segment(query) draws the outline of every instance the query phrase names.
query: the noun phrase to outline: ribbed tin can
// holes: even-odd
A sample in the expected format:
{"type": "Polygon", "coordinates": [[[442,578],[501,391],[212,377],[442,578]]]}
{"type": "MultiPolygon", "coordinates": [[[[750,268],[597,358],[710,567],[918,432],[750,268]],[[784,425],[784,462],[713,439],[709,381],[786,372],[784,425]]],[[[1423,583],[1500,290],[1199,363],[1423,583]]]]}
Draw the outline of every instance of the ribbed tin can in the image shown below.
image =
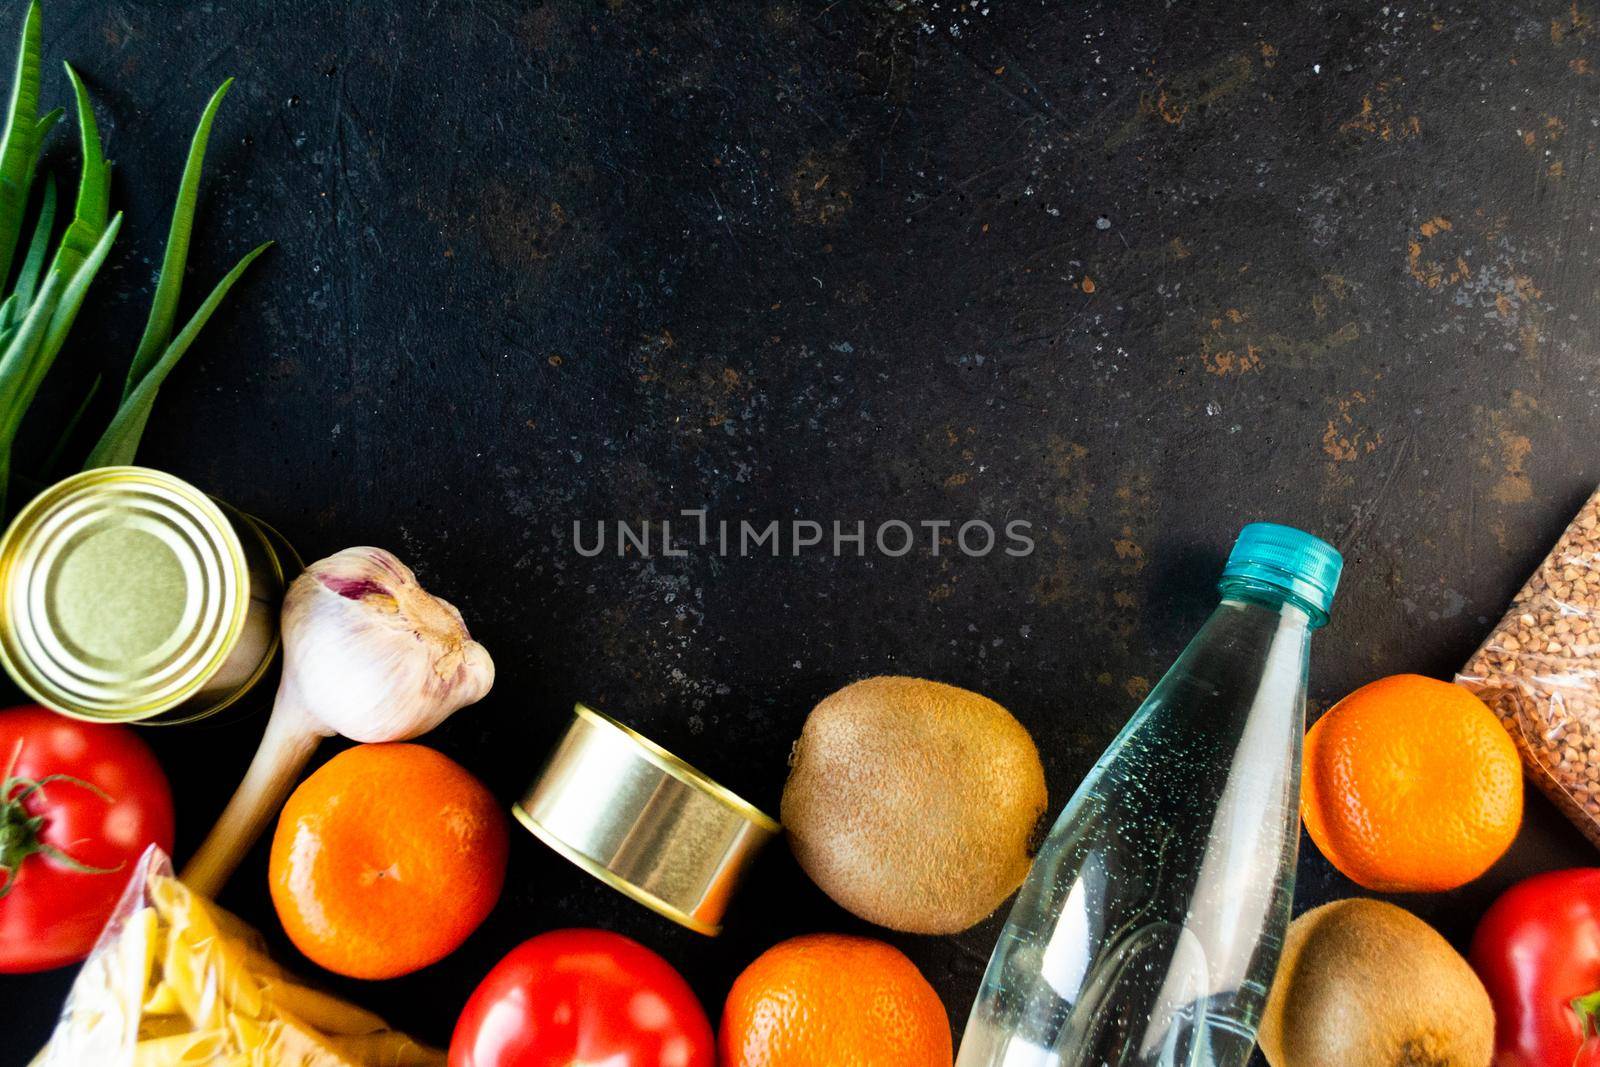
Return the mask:
{"type": "Polygon", "coordinates": [[[710,936],[718,935],[727,905],[758,851],[781,830],[779,823],[644,736],[580,702],[568,730],[512,813],[524,826],[561,855],[624,894],[688,928],[710,936]]]}
{"type": "Polygon", "coordinates": [[[103,721],[174,723],[213,715],[243,695],[268,671],[278,648],[278,611],[286,583],[302,566],[292,548],[275,531],[169,474],[137,466],[88,470],[51,486],[24,506],[0,540],[0,661],[16,683],[36,701],[72,717],[103,721]]]}

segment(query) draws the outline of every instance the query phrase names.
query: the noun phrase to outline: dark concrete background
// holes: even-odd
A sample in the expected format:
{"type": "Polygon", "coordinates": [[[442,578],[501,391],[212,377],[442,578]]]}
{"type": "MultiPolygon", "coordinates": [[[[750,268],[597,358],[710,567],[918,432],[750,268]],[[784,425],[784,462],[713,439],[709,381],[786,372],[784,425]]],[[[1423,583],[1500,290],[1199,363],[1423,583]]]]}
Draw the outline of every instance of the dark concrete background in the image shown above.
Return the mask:
{"type": "MultiPolygon", "coordinates": [[[[141,325],[189,130],[215,83],[237,74],[212,143],[187,305],[258,239],[277,239],[166,387],[142,455],[278,525],[310,557],[356,542],[390,546],[459,607],[500,665],[496,692],[429,738],[511,801],[581,698],[622,716],[768,809],[776,807],[790,744],[812,703],[849,679],[887,671],[933,676],[998,698],[1035,732],[1058,806],[1209,609],[1219,559],[1240,523],[1269,517],[1321,532],[1347,554],[1346,586],[1313,654],[1314,708],[1379,675],[1406,670],[1450,676],[1600,476],[1595,350],[1600,32],[1590,3],[1372,3],[631,3],[52,3],[46,7],[47,104],[71,100],[56,63],[70,58],[95,92],[129,225],[40,408],[47,421],[99,363],[121,372],[141,325]],[[1029,520],[1039,540],[1033,555],[785,558],[582,558],[570,543],[573,521],[662,519],[701,505],[727,520],[1029,520]]],[[[618,929],[659,950],[689,975],[713,1016],[738,969],[779,938],[818,929],[878,933],[907,950],[938,988],[960,1028],[999,922],[951,939],[882,935],[834,908],[775,847],[715,942],[679,930],[609,892],[517,830],[507,891],[489,922],[450,960],[402,980],[364,984],[325,976],[290,948],[270,911],[260,848],[223,896],[290,965],[441,1044],[472,985],[503,952],[533,932],[580,923],[618,929]]],[[[248,761],[269,699],[261,693],[244,721],[150,733],[175,784],[183,854],[196,844],[248,761]]],[[[1531,869],[1594,862],[1592,850],[1538,798],[1518,846],[1489,876],[1454,894],[1403,901],[1460,943],[1495,892],[1531,869]]],[[[0,981],[9,1062],[23,1063],[45,1034],[71,974],[0,981]]],[[[1299,872],[1301,907],[1354,892],[1307,843],[1299,872]]]]}

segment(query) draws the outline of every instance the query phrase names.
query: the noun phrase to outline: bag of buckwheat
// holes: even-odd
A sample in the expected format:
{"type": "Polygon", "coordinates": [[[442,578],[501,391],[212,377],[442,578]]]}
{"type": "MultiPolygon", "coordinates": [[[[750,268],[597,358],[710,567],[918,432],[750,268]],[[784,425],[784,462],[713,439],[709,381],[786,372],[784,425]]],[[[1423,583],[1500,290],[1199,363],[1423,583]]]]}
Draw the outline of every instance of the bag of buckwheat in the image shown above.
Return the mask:
{"type": "Polygon", "coordinates": [[[1530,776],[1585,835],[1600,847],[1600,494],[1598,490],[1580,509],[1548,555],[1514,598],[1507,613],[1455,679],[1472,690],[1494,710],[1517,744],[1530,776]]]}

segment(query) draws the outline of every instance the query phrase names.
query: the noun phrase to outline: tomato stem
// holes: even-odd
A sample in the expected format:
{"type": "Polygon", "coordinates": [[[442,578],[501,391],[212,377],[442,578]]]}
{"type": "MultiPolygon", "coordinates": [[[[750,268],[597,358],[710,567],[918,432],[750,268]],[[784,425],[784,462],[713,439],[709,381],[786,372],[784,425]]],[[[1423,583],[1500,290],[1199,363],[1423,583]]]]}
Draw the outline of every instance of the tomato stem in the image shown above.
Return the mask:
{"type": "Polygon", "coordinates": [[[1581,1036],[1586,1039],[1600,1033],[1600,989],[1588,994],[1574,998],[1569,1002],[1572,1009],[1577,1015],[1580,1023],[1581,1036]]]}
{"type": "Polygon", "coordinates": [[[20,742],[13,751],[0,786],[0,872],[6,880],[0,884],[0,901],[7,897],[15,885],[22,865],[30,855],[42,855],[75,871],[92,874],[108,874],[121,870],[123,863],[109,869],[88,865],[43,840],[41,836],[46,820],[44,815],[30,815],[24,803],[51,783],[63,782],[86,789],[109,804],[113,798],[92,783],[66,774],[52,774],[36,779],[15,775],[15,769],[22,747],[20,742]]]}

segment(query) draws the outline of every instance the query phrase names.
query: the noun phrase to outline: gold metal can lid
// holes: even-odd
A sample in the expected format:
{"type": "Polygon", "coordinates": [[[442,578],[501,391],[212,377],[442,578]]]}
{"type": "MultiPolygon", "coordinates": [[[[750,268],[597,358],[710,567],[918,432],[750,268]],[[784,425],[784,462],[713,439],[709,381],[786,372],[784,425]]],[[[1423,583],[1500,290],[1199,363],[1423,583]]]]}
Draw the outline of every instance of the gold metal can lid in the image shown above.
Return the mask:
{"type": "Polygon", "coordinates": [[[194,694],[223,665],[246,620],[250,580],[239,536],[218,506],[199,490],[172,475],[136,466],[89,470],[51,486],[23,508],[0,540],[0,662],[21,688],[38,701],[65,714],[90,719],[133,721],[160,714],[194,694]]]}
{"type": "Polygon", "coordinates": [[[711,937],[718,934],[729,901],[758,851],[781,830],[778,822],[645,737],[582,703],[576,705],[574,720],[533,784],[512,811],[524,826],[561,855],[619,891],[684,926],[711,937]]]}

